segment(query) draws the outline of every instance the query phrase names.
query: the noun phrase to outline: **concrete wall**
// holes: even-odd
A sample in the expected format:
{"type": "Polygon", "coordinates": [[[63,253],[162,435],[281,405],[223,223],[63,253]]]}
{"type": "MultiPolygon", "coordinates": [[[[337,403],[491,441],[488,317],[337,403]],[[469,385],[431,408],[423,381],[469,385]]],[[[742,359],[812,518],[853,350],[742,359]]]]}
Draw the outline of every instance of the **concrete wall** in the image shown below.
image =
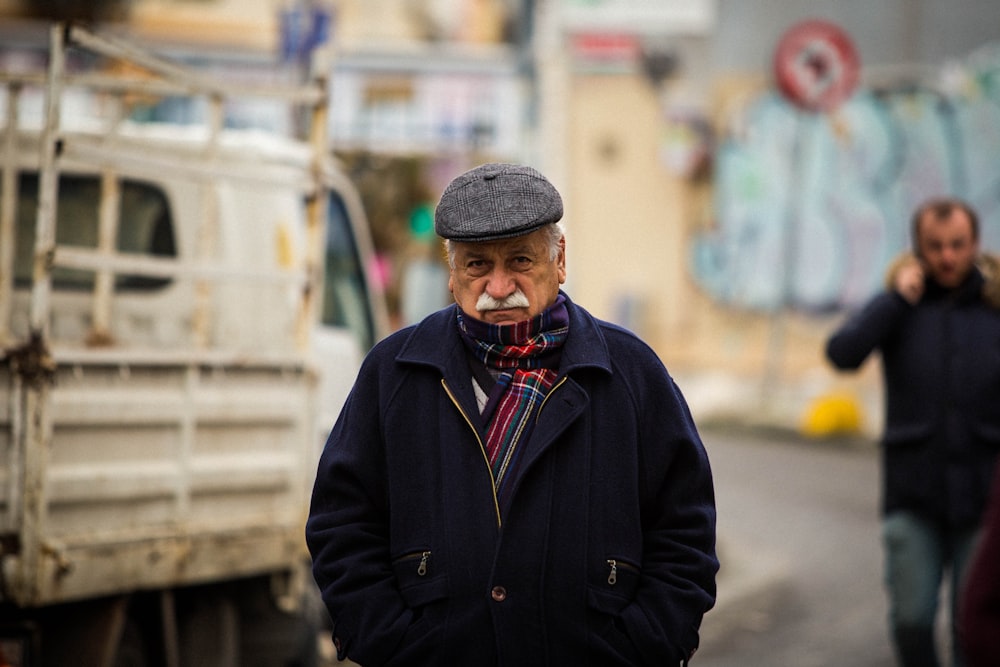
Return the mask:
{"type": "Polygon", "coordinates": [[[693,280],[690,255],[693,239],[711,223],[711,185],[689,181],[670,172],[659,153],[664,130],[658,98],[645,81],[635,77],[587,76],[574,79],[568,148],[570,171],[567,209],[569,289],[576,299],[600,316],[630,327],[653,345],[683,387],[698,418],[748,421],[798,429],[805,428],[817,401],[842,392],[854,397],[865,416],[861,429],[873,435],[879,427],[879,396],[871,368],[857,377],[839,377],[829,370],[822,356],[823,340],[840,315],[813,316],[792,311],[762,312],[721,303],[693,280]]]}
{"type": "Polygon", "coordinates": [[[947,92],[956,111],[939,115],[940,77],[951,61],[971,80],[990,81],[1000,63],[970,67],[1000,34],[1000,4],[968,0],[943,13],[936,3],[794,2],[720,2],[717,29],[702,41],[672,36],[660,43],[680,56],[679,74],[655,88],[637,68],[603,76],[580,70],[569,74],[570,110],[566,147],[569,190],[570,282],[576,298],[600,315],[634,328],[655,347],[680,383],[700,420],[732,419],[797,429],[816,435],[855,433],[874,439],[882,426],[881,387],[877,355],[856,375],[831,371],[822,354],[826,337],[852,309],[879,287],[885,262],[906,245],[907,216],[917,200],[946,191],[970,198],[988,217],[985,236],[991,239],[1000,227],[995,183],[1000,176],[995,160],[997,140],[996,96],[990,83],[970,93],[960,85],[947,92]],[[759,113],[759,101],[773,95],[770,67],[773,50],[783,31],[798,21],[816,17],[835,21],[850,33],[863,59],[861,98],[840,114],[805,119],[804,144],[831,149],[802,156],[788,142],[794,111],[780,123],[759,113]],[[726,142],[726,156],[716,151],[709,178],[679,174],[663,156],[672,144],[670,114],[693,103],[715,128],[716,149],[726,142]],[[738,187],[774,190],[768,204],[750,211],[737,224],[719,204],[734,201],[746,209],[769,198],[738,187]],[[868,187],[877,178],[853,158],[898,167],[881,189],[868,187]],[[745,183],[719,181],[720,164],[731,170],[733,151],[752,166],[739,172],[745,183]],[[886,103],[866,97],[872,84],[893,91],[886,103]],[[797,243],[788,247],[781,238],[790,223],[796,226],[797,243]],[[905,97],[901,88],[915,83],[927,96],[905,97]]]}

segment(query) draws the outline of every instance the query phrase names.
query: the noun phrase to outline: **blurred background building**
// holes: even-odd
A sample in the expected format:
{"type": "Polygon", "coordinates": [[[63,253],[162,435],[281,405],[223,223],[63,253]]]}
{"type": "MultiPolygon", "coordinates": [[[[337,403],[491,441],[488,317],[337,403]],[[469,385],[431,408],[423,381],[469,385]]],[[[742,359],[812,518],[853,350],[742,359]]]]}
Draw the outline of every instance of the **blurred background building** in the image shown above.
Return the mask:
{"type": "MultiPolygon", "coordinates": [[[[870,363],[856,376],[836,375],[823,360],[823,341],[832,327],[880,286],[884,265],[907,245],[909,211],[924,197],[948,192],[968,199],[981,211],[985,248],[1000,251],[1000,6],[995,0],[837,0],[122,0],[0,0],[0,69],[37,67],[46,38],[45,20],[64,18],[93,22],[193,66],[251,81],[296,80],[315,70],[331,76],[330,136],[333,150],[348,167],[364,196],[381,261],[370,269],[384,281],[398,326],[449,301],[431,221],[437,194],[459,172],[487,160],[528,162],[546,172],[566,196],[570,294],[597,315],[631,327],[654,346],[683,388],[698,419],[735,419],[798,429],[814,435],[876,434],[882,425],[877,364],[870,363]],[[779,91],[776,84],[801,55],[826,83],[854,82],[835,104],[816,110],[779,91]],[[821,31],[797,51],[777,57],[778,43],[806,21],[816,19],[847,33],[847,44],[821,31]]],[[[295,123],[262,104],[227,109],[228,124],[295,130],[295,123]]],[[[134,111],[135,118],[184,120],[205,110],[161,100],[134,111]]]]}

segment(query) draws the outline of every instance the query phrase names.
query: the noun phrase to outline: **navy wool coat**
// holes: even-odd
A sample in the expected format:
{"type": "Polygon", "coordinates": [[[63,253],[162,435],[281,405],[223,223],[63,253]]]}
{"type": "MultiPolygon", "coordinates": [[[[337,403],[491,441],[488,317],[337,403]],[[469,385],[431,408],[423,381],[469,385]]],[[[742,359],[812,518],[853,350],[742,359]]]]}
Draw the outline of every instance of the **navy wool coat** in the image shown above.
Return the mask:
{"type": "Polygon", "coordinates": [[[467,354],[457,332],[455,305],[383,340],[370,352],[321,456],[306,531],[315,577],[334,625],[334,642],[339,652],[366,667],[385,665],[534,666],[623,666],[680,664],[696,649],[701,616],[714,605],[716,572],[714,492],[708,458],[683,397],[654,352],[627,330],[599,321],[567,299],[570,323],[556,383],[543,405],[522,456],[521,470],[501,518],[483,445],[485,438],[475,399],[467,354]]]}
{"type": "Polygon", "coordinates": [[[984,277],[977,269],[957,290],[946,290],[928,279],[922,299],[914,306],[892,289],[880,293],[844,323],[827,341],[827,357],[840,369],[857,369],[874,349],[881,352],[886,398],[885,428],[882,440],[883,512],[910,511],[951,526],[970,529],[979,523],[989,495],[993,465],[1000,443],[1000,312],[983,298],[984,277]]]}

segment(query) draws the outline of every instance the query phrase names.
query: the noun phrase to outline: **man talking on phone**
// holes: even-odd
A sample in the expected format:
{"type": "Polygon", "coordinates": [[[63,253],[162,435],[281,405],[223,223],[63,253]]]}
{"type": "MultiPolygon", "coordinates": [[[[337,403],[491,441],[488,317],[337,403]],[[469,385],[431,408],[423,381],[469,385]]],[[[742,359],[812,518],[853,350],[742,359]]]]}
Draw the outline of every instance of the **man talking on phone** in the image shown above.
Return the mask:
{"type": "MultiPolygon", "coordinates": [[[[841,370],[856,370],[876,348],[881,354],[885,393],[885,425],[882,441],[882,531],[891,636],[901,667],[934,667],[944,664],[938,655],[934,633],[939,591],[948,571],[952,593],[951,618],[955,630],[955,604],[989,492],[992,469],[1000,443],[1000,312],[992,297],[997,287],[980,266],[979,225],[975,211],[963,201],[938,197],[917,208],[912,219],[913,251],[898,259],[889,270],[885,288],[831,335],[825,350],[830,361],[841,370]]],[[[954,640],[953,666],[965,664],[954,640]]]]}

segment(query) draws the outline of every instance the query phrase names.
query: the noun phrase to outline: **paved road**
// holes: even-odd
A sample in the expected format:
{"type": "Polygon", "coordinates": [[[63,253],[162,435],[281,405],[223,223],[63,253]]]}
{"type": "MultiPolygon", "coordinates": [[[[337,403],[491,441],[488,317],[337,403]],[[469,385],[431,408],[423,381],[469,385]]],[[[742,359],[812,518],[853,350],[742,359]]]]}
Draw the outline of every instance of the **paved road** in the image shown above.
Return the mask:
{"type": "Polygon", "coordinates": [[[881,551],[878,534],[878,453],[871,447],[838,447],[827,443],[799,441],[784,435],[742,434],[706,430],[703,435],[714,469],[719,515],[720,580],[719,612],[710,612],[703,624],[702,647],[693,663],[697,667],[890,667],[894,664],[886,628],[886,606],[881,581],[881,551]]]}

